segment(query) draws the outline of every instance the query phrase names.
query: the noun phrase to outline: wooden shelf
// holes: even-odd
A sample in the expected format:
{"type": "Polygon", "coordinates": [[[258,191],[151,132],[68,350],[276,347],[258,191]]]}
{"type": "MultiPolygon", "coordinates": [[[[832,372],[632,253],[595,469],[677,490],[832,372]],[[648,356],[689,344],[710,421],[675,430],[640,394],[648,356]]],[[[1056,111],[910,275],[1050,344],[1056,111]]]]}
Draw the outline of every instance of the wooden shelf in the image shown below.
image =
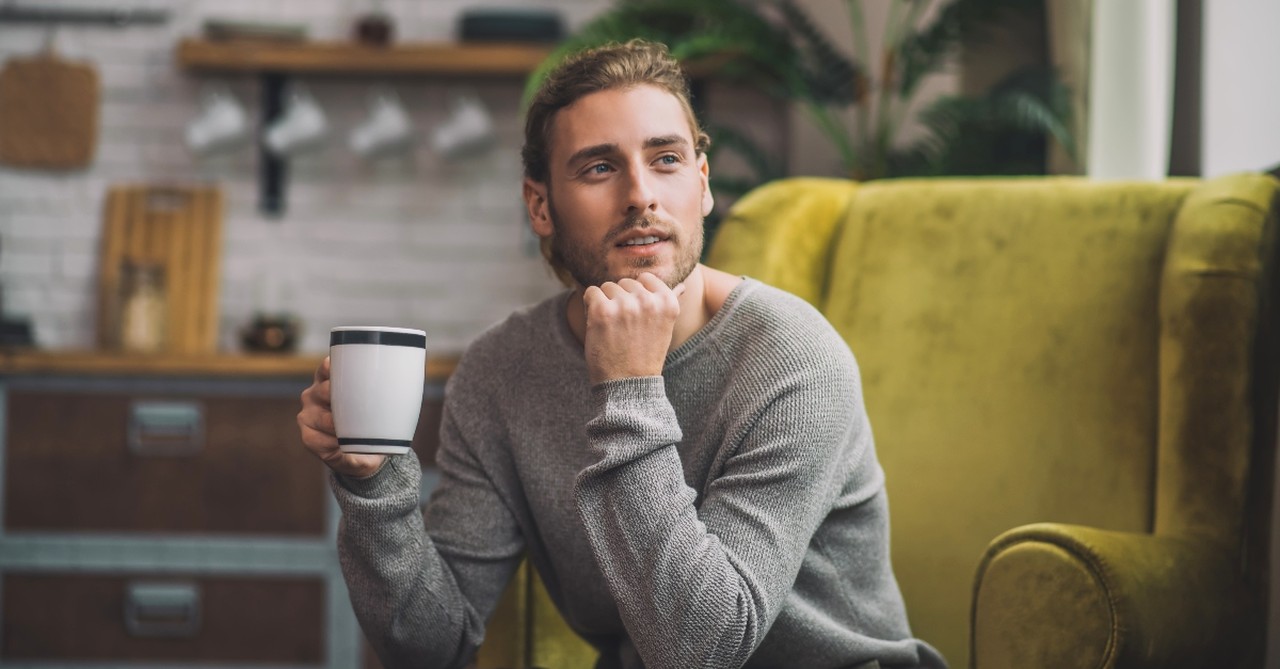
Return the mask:
{"type": "MultiPolygon", "coordinates": [[[[322,359],[322,355],[232,354],[186,355],[116,353],[90,350],[78,351],[45,351],[25,349],[0,349],[0,375],[32,375],[85,374],[119,376],[165,376],[262,377],[310,377],[322,359]]],[[[456,357],[429,357],[426,364],[426,377],[438,381],[447,379],[456,365],[456,357]]]]}
{"type": "Polygon", "coordinates": [[[189,38],[178,43],[177,60],[181,67],[191,70],[234,72],[264,72],[310,74],[356,74],[360,73],[459,76],[525,76],[537,67],[553,49],[551,45],[517,44],[402,43],[386,47],[372,47],[345,41],[319,42],[314,41],[277,43],[258,41],[217,41],[189,38]]]}
{"type": "MultiPolygon", "coordinates": [[[[322,75],[408,75],[446,77],[500,77],[522,79],[538,67],[553,49],[553,45],[522,43],[400,43],[385,47],[368,46],[349,41],[318,41],[272,42],[260,40],[214,40],[186,37],[176,46],[176,60],[180,67],[193,72],[219,73],[236,72],[258,75],[262,83],[262,126],[267,127],[283,113],[286,82],[290,77],[322,75]]],[[[269,216],[278,217],[284,212],[287,160],[272,154],[263,147],[259,172],[260,209],[269,216]]]]}

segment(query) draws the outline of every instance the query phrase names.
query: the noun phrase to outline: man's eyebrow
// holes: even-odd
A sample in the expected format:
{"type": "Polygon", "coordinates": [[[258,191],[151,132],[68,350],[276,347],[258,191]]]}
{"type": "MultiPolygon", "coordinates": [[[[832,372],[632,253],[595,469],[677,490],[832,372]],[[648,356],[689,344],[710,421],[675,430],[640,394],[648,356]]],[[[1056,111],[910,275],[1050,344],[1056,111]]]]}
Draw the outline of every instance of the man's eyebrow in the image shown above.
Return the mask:
{"type": "Polygon", "coordinates": [[[646,140],[644,144],[644,148],[653,148],[671,146],[678,146],[685,147],[689,146],[689,142],[682,136],[677,134],[668,135],[653,137],[646,140]]]}
{"type": "Polygon", "coordinates": [[[565,164],[571,167],[580,162],[606,155],[616,152],[619,148],[617,144],[611,143],[605,143],[584,148],[572,154],[565,164]]]}

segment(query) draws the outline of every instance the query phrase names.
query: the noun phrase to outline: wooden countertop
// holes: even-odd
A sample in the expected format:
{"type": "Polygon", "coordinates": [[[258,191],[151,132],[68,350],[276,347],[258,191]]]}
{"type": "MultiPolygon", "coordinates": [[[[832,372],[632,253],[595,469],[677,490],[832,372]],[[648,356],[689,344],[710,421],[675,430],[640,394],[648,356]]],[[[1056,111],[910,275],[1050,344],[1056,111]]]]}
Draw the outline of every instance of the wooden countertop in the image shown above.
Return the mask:
{"type": "MultiPolygon", "coordinates": [[[[187,375],[241,377],[310,377],[322,359],[323,355],[235,354],[181,355],[159,354],[133,354],[90,350],[78,351],[48,351],[18,348],[0,348],[0,375],[37,374],[60,375],[82,374],[124,376],[183,376],[187,375]]],[[[426,365],[426,377],[436,380],[446,379],[456,367],[457,358],[450,356],[428,357],[426,365]]]]}

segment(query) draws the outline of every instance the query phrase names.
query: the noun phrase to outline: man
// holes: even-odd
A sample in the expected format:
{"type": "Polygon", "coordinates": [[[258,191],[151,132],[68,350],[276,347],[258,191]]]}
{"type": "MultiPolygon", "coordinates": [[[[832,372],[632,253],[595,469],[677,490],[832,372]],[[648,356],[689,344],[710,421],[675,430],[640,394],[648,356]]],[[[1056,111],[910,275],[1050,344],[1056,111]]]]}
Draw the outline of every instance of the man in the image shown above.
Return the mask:
{"type": "Polygon", "coordinates": [[[299,421],[304,443],[334,470],[333,490],[343,510],[339,552],[355,609],[368,638],[388,668],[463,666],[481,641],[485,622],[522,556],[527,553],[569,625],[602,652],[598,667],[689,669],[695,667],[943,667],[934,649],[912,638],[888,556],[887,503],[852,355],[834,330],[805,302],[762,284],[701,266],[702,219],[711,209],[705,136],[689,107],[686,79],[662,46],[633,41],[580,54],[552,73],[530,107],[526,127],[524,201],[549,260],[570,290],[511,316],[472,343],[448,384],[438,463],[442,481],[429,502],[424,529],[417,502],[420,463],[411,455],[389,458],[340,454],[328,410],[327,363],[304,395],[299,421]]]}

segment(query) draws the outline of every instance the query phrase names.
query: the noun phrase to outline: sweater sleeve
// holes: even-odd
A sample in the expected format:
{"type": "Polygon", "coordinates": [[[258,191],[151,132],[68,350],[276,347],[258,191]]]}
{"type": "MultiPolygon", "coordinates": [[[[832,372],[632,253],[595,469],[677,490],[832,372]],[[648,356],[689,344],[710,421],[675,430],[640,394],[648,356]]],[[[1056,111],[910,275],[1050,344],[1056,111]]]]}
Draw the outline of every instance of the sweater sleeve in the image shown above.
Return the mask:
{"type": "Polygon", "coordinates": [[[436,457],[442,479],[427,508],[425,525],[419,505],[420,464],[414,453],[391,457],[377,474],[361,480],[334,475],[332,487],[342,512],[338,541],[340,563],[358,620],[372,647],[385,667],[465,667],[483,639],[484,626],[521,557],[524,544],[515,522],[471,452],[446,401],[441,447],[436,457]]]}
{"type": "Polygon", "coordinates": [[[775,387],[753,390],[751,407],[737,407],[736,426],[722,446],[723,464],[699,502],[697,492],[686,485],[678,447],[683,435],[660,376],[606,382],[593,387],[594,417],[586,427],[594,462],[580,473],[575,489],[580,517],[632,641],[648,668],[740,667],[757,648],[785,602],[814,533],[832,507],[852,469],[875,469],[855,474],[864,495],[881,483],[869,443],[854,370],[847,374],[813,365],[782,375],[775,387]]]}

